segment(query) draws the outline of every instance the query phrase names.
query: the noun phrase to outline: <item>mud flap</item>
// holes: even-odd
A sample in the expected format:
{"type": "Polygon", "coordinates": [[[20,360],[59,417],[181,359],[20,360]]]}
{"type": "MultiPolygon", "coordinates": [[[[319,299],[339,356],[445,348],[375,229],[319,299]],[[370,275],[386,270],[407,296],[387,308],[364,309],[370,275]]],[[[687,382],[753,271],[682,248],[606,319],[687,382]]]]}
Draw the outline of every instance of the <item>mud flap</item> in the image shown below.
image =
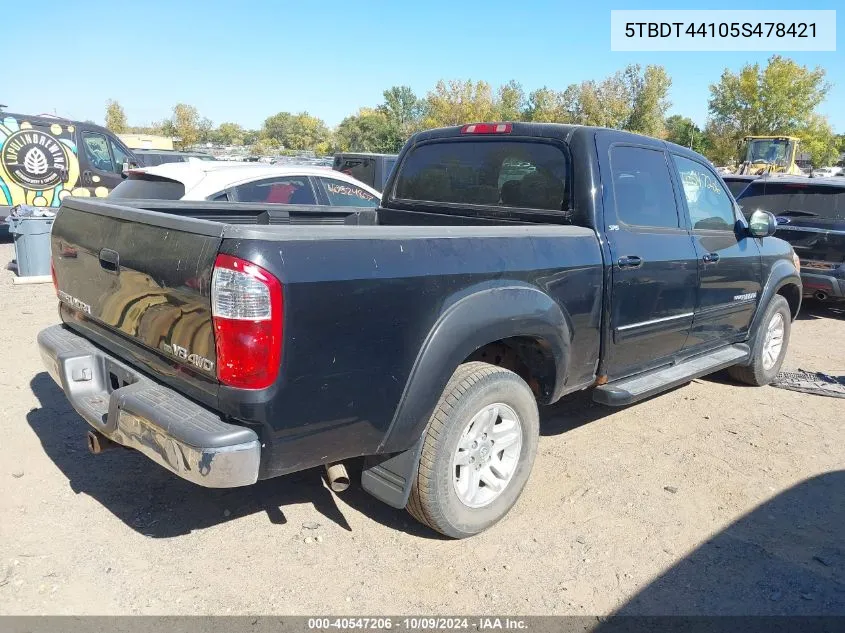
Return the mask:
{"type": "Polygon", "coordinates": [[[423,434],[412,447],[404,451],[388,455],[376,455],[370,456],[365,459],[361,480],[362,487],[370,494],[381,501],[395,508],[401,509],[406,506],[414,479],[416,475],[425,436],[423,434]]]}

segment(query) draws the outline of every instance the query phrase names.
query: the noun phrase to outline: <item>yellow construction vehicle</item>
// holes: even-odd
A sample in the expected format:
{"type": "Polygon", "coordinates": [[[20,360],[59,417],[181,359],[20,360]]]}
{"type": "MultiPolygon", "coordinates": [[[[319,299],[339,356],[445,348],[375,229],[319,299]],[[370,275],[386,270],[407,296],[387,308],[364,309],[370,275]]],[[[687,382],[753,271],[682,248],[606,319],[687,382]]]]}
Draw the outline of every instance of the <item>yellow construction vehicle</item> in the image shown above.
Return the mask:
{"type": "Polygon", "coordinates": [[[803,174],[796,163],[797,150],[800,139],[788,136],[749,136],[744,138],[745,155],[736,173],[760,175],[775,173],[798,175],[803,174]]]}

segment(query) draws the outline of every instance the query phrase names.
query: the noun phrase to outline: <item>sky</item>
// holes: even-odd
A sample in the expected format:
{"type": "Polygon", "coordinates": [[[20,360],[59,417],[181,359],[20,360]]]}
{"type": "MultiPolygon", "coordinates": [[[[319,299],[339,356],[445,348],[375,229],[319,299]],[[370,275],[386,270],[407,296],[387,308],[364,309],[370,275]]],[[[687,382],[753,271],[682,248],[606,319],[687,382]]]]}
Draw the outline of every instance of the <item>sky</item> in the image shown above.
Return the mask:
{"type": "MultiPolygon", "coordinates": [[[[672,78],[670,113],[685,114],[703,126],[707,118],[708,85],[717,81],[725,67],[735,72],[745,63],[764,62],[773,53],[639,53],[610,51],[610,10],[614,8],[670,9],[836,9],[838,2],[734,1],[630,3],[626,2],[543,0],[510,1],[440,0],[291,1],[145,0],[141,2],[39,0],[37,11],[16,10],[16,18],[4,19],[4,49],[7,61],[0,87],[0,100],[9,112],[32,114],[50,112],[73,119],[103,122],[108,98],[120,101],[132,126],[169,117],[173,104],[190,103],[216,124],[229,120],[257,129],[265,118],[280,111],[306,111],[333,126],[360,107],[380,104],[383,90],[395,85],[409,85],[421,97],[440,79],[486,80],[495,87],[515,78],[527,92],[544,86],[560,90],[572,83],[605,77],[631,63],[664,65],[672,78]]],[[[825,67],[833,87],[820,110],[839,133],[845,132],[845,42],[841,34],[845,11],[839,7],[837,52],[788,53],[798,64],[825,67]]]]}

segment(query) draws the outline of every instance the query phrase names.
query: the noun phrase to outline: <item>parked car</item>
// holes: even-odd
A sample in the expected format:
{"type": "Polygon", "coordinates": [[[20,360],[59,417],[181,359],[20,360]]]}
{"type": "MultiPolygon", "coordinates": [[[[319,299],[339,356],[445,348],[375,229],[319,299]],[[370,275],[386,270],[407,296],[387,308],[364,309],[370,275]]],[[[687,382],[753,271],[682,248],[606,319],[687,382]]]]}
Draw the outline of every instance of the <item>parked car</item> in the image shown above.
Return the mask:
{"type": "Polygon", "coordinates": [[[393,154],[357,153],[346,152],[334,154],[333,169],[352,176],[358,180],[379,191],[383,191],[390,174],[396,163],[397,155],[393,154]]]}
{"type": "Polygon", "coordinates": [[[747,174],[726,174],[721,176],[734,198],[738,198],[742,191],[747,187],[749,183],[761,177],[760,176],[747,174]]]}
{"type": "Polygon", "coordinates": [[[367,207],[377,207],[380,197],[380,193],[349,176],[328,169],[303,166],[279,166],[256,163],[239,163],[220,161],[198,161],[187,163],[168,163],[149,168],[130,170],[125,180],[111,192],[110,198],[178,200],[197,200],[367,207]]]}
{"type": "Polygon", "coordinates": [[[215,157],[206,153],[169,150],[151,149],[137,149],[133,151],[137,159],[138,166],[143,167],[150,167],[173,162],[190,162],[191,160],[216,161],[215,157]]]}
{"type": "Polygon", "coordinates": [[[69,195],[103,197],[121,181],[124,168],[137,165],[137,159],[118,137],[103,127],[87,122],[74,121],[49,115],[32,115],[1,112],[0,117],[0,231],[7,232],[8,228],[4,221],[10,209],[19,203],[58,208],[63,198],[69,195]]]}
{"type": "Polygon", "coordinates": [[[508,513],[529,477],[539,442],[538,403],[551,403],[572,392],[592,388],[594,400],[610,406],[628,405],[723,368],[744,384],[766,385],[779,371],[802,296],[797,258],[789,244],[773,237],[775,218],[762,210],[746,222],[712,165],[695,152],[656,139],[608,129],[536,123],[492,123],[432,130],[415,134],[404,147],[379,209],[352,213],[341,226],[235,226],[129,208],[118,197],[99,202],[70,198],[57,214],[52,234],[54,272],[63,324],[41,331],[38,340],[46,368],[92,428],[89,438],[96,451],[113,441],[136,449],[183,478],[209,487],[234,487],[320,465],[330,465],[329,480],[337,484],[338,462],[364,456],[362,485],[369,493],[450,537],[466,537],[488,528],[508,513]]]}
{"type": "Polygon", "coordinates": [[[827,167],[817,168],[812,171],[812,178],[823,178],[843,175],[843,170],[841,167],[837,167],[827,167]]]}
{"type": "Polygon", "coordinates": [[[747,216],[759,209],[776,215],[779,236],[788,241],[801,259],[801,272],[804,294],[819,300],[845,300],[845,178],[808,179],[797,177],[785,177],[776,179],[760,179],[749,185],[740,196],[738,201],[747,216]]]}

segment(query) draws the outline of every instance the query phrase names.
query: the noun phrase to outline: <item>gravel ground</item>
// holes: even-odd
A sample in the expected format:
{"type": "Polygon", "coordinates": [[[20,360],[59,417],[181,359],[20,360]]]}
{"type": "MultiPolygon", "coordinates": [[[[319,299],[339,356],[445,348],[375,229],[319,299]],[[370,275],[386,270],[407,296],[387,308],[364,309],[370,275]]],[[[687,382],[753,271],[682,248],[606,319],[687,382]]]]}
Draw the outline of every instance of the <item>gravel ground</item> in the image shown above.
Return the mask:
{"type": "MultiPolygon", "coordinates": [[[[770,388],[743,388],[720,376],[704,379],[621,411],[601,407],[579,394],[544,410],[540,450],[528,488],[508,518],[481,536],[458,542],[443,540],[402,513],[380,504],[356,487],[336,496],[325,487],[319,469],[264,482],[247,489],[207,490],[181,481],[139,454],[120,450],[93,457],[84,447],[86,426],[42,368],[34,340],[38,330],[57,321],[56,302],[51,285],[12,286],[12,272],[0,272],[0,390],[0,614],[480,614],[605,614],[615,611],[658,614],[845,614],[845,401],[770,388]]],[[[808,307],[795,324],[785,368],[845,373],[845,315],[832,309],[808,307]]],[[[14,257],[11,244],[0,244],[2,266],[14,257]]]]}

